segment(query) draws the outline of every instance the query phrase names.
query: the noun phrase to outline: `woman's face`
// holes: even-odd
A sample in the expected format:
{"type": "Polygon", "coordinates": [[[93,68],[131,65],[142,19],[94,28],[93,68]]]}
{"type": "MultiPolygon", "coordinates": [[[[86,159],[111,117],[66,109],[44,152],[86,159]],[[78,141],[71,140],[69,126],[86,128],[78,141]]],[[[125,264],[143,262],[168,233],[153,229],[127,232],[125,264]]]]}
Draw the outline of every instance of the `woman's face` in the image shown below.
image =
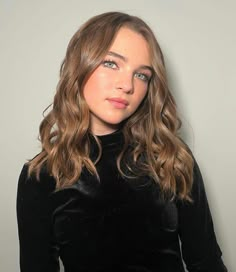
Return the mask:
{"type": "Polygon", "coordinates": [[[108,134],[118,129],[119,124],[124,120],[131,116],[136,110],[144,98],[147,92],[149,80],[152,75],[151,63],[148,45],[145,39],[139,34],[125,27],[124,27],[119,30],[115,39],[103,61],[96,69],[89,78],[84,87],[84,97],[90,110],[91,120],[91,129],[94,135],[101,135],[108,134]]]}

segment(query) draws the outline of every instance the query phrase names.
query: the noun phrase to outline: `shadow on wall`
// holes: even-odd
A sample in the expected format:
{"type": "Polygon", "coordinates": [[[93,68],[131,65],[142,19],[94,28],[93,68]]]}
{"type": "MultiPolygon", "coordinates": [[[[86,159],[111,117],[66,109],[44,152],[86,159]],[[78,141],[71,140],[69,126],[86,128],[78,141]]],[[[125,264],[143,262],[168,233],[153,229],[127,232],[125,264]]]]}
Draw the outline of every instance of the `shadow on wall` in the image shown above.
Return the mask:
{"type": "Polygon", "coordinates": [[[180,135],[184,142],[191,148],[189,149],[193,149],[194,145],[194,132],[190,122],[187,118],[187,116],[189,116],[188,112],[189,112],[188,106],[180,85],[179,80],[180,77],[177,73],[177,68],[174,67],[173,63],[169,60],[167,56],[165,56],[165,66],[166,64],[168,82],[170,90],[174,97],[177,104],[177,108],[179,116],[181,120],[182,124],[180,131],[180,135]]]}

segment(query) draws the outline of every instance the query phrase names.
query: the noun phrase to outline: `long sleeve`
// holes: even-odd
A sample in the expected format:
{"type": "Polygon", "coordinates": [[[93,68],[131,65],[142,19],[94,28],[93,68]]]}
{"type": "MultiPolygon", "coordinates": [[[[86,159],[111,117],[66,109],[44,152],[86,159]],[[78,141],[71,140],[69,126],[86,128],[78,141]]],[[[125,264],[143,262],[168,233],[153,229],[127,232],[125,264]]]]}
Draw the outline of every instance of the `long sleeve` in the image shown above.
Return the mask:
{"type": "Polygon", "coordinates": [[[51,177],[42,173],[40,177],[40,182],[33,177],[28,177],[27,175],[28,167],[25,165],[22,170],[19,178],[17,196],[17,209],[18,231],[20,246],[20,264],[21,272],[59,272],[58,252],[57,245],[53,242],[53,238],[51,230],[51,219],[52,209],[50,201],[50,195],[53,190],[55,185],[51,177]]]}
{"type": "Polygon", "coordinates": [[[179,203],[179,231],[182,247],[183,258],[189,272],[226,272],[227,270],[221,258],[222,253],[217,243],[212,220],[201,174],[197,164],[195,161],[194,172],[194,176],[192,192],[192,203],[179,203]]]}

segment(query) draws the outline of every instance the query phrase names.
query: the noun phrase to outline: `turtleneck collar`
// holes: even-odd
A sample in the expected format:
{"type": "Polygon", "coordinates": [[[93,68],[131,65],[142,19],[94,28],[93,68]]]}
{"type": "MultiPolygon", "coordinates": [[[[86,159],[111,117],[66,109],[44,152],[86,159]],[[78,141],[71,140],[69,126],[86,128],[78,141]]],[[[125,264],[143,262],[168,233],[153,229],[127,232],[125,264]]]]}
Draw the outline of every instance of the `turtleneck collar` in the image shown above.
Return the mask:
{"type": "Polygon", "coordinates": [[[123,134],[121,129],[119,129],[109,134],[103,135],[98,135],[96,136],[99,140],[101,144],[102,148],[116,144],[122,146],[123,140],[123,134]]]}
{"type": "Polygon", "coordinates": [[[89,134],[90,144],[90,157],[93,161],[97,159],[97,157],[99,150],[98,145],[95,139],[96,136],[97,138],[100,143],[102,150],[102,158],[100,159],[105,159],[106,155],[108,155],[109,153],[110,159],[115,159],[122,149],[124,141],[123,133],[121,129],[106,135],[98,135],[94,136],[93,134],[89,134]]]}

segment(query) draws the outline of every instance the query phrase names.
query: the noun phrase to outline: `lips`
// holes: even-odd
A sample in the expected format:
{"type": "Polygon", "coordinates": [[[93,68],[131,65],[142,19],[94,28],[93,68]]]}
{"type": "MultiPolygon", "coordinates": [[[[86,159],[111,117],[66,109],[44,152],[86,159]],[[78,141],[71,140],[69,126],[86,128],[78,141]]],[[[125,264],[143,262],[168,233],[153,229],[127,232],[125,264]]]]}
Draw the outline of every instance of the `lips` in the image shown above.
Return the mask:
{"type": "Polygon", "coordinates": [[[127,106],[128,105],[128,101],[124,99],[120,98],[108,98],[109,101],[113,101],[116,102],[121,103],[127,106]]]}
{"type": "Polygon", "coordinates": [[[116,108],[121,108],[119,109],[125,108],[127,107],[129,103],[128,102],[127,100],[120,98],[108,98],[107,100],[116,108]]]}

